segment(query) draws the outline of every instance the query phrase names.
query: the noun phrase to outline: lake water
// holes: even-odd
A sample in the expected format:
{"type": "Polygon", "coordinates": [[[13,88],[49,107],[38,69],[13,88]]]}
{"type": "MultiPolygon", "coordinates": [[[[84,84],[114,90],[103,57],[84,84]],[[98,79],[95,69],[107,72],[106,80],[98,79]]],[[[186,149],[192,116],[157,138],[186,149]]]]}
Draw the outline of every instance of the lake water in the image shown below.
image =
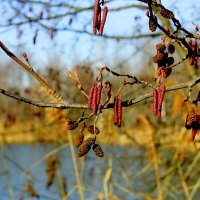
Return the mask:
{"type": "MultiPolygon", "coordinates": [[[[59,145],[31,144],[33,145],[6,145],[1,147],[0,168],[0,200],[14,199],[18,200],[25,199],[38,199],[36,198],[29,198],[27,193],[24,192],[24,187],[28,180],[33,180],[34,187],[40,196],[40,199],[53,199],[51,200],[61,199],[60,192],[59,181],[61,177],[65,177],[67,181],[67,185],[68,199],[73,200],[79,199],[78,191],[75,187],[77,182],[74,173],[74,169],[69,147],[67,144],[59,145]],[[55,181],[51,187],[47,190],[46,187],[47,176],[46,172],[47,165],[47,161],[51,155],[56,156],[61,162],[58,173],[56,175],[55,181]]],[[[105,180],[105,174],[110,166],[112,169],[112,175],[109,181],[110,184],[107,189],[109,191],[120,199],[141,199],[140,195],[136,195],[135,190],[145,189],[145,185],[142,180],[144,176],[139,176],[135,177],[135,174],[145,166],[145,161],[141,155],[142,151],[138,151],[135,147],[123,147],[115,146],[113,147],[104,145],[103,148],[105,156],[101,159],[96,157],[92,151],[91,151],[85,159],[77,159],[81,179],[84,186],[84,198],[90,200],[95,200],[105,194],[105,188],[103,184],[105,180]]]]}

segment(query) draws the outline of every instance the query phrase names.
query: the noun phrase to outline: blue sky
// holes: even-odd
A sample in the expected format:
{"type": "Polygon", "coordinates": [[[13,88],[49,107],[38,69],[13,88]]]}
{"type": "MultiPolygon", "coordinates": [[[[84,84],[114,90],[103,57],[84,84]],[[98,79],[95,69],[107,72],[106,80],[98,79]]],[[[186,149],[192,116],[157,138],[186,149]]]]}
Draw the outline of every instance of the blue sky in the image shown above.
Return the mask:
{"type": "MultiPolygon", "coordinates": [[[[36,69],[56,62],[57,58],[63,68],[72,68],[74,64],[81,63],[93,63],[93,65],[99,67],[105,64],[109,66],[114,65],[115,61],[122,59],[130,65],[134,64],[138,66],[134,68],[137,73],[142,57],[142,55],[133,56],[137,50],[137,49],[144,45],[146,41],[145,39],[125,41],[115,41],[110,39],[106,39],[102,37],[90,36],[86,34],[76,34],[73,32],[62,31],[56,34],[55,39],[51,40],[48,33],[44,32],[39,29],[39,32],[36,45],[33,45],[32,38],[37,27],[30,28],[29,26],[23,26],[24,35],[22,36],[20,40],[16,38],[17,33],[15,28],[0,28],[0,36],[2,41],[20,57],[22,51],[26,51],[28,53],[31,62],[36,69]]],[[[124,35],[139,34],[138,27],[140,27],[143,33],[151,33],[148,29],[148,21],[144,10],[134,9],[125,9],[127,10],[110,13],[109,12],[105,27],[105,34],[112,35],[124,35]],[[134,20],[135,16],[140,16],[142,20],[134,20]]],[[[186,0],[177,1],[169,0],[163,0],[162,2],[167,8],[172,9],[181,22],[184,22],[185,27],[192,29],[191,22],[192,18],[196,23],[200,22],[200,12],[195,12],[194,9],[197,11],[200,9],[199,1],[195,0],[188,1],[186,0]]],[[[86,12],[74,19],[71,27],[75,29],[81,29],[82,25],[88,22],[87,30],[92,32],[92,18],[93,12],[86,12]]],[[[116,0],[107,5],[109,9],[129,4],[135,3],[145,5],[133,0],[121,1],[123,0],[116,0]]],[[[93,4],[92,0],[83,1],[81,0],[77,0],[76,3],[85,6],[93,4]]],[[[0,64],[5,61],[10,60],[1,51],[0,55],[3,59],[0,64]]],[[[67,17],[60,23],[63,27],[68,22],[69,18],[67,17]]],[[[6,18],[2,17],[0,21],[0,24],[4,24],[6,18]]],[[[4,17],[11,15],[9,10],[4,17]]],[[[4,8],[0,6],[0,14],[4,8]]],[[[154,41],[149,41],[149,44],[154,43],[154,41]]],[[[33,9],[37,10],[38,8],[34,7],[33,9]]]]}

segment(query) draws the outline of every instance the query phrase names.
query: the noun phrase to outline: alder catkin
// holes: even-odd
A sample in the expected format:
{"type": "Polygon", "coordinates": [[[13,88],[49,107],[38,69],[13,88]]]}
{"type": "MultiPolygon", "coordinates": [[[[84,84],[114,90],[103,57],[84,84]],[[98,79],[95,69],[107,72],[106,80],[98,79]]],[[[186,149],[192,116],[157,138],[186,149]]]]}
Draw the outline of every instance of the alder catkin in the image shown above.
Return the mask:
{"type": "Polygon", "coordinates": [[[94,9],[93,20],[93,34],[96,35],[97,29],[98,14],[99,8],[99,1],[101,0],[96,0],[95,3],[94,9]]]}
{"type": "Polygon", "coordinates": [[[93,94],[92,103],[92,108],[93,114],[96,114],[97,112],[98,107],[97,106],[97,95],[98,89],[96,83],[95,85],[93,94]]]}
{"type": "Polygon", "coordinates": [[[166,90],[166,87],[165,86],[161,86],[158,90],[158,100],[157,115],[159,119],[161,116],[162,105],[164,98],[166,90]]]}
{"type": "Polygon", "coordinates": [[[99,32],[101,21],[101,8],[99,4],[98,12],[97,25],[97,29],[99,32]]]}
{"type": "Polygon", "coordinates": [[[118,110],[117,114],[118,112],[118,119],[117,123],[118,127],[121,127],[122,119],[122,100],[120,99],[118,99],[118,103],[117,107],[119,108],[117,108],[118,110]]]}
{"type": "Polygon", "coordinates": [[[99,31],[99,35],[102,35],[103,33],[104,27],[106,20],[108,11],[108,7],[106,6],[104,6],[103,10],[103,14],[100,26],[99,31]]]}
{"type": "Polygon", "coordinates": [[[97,87],[97,101],[96,99],[97,103],[96,102],[97,105],[97,109],[99,107],[101,99],[102,86],[101,85],[97,87]]]}
{"type": "Polygon", "coordinates": [[[192,129],[192,140],[193,142],[198,131],[197,129],[192,129]]]}
{"type": "Polygon", "coordinates": [[[153,91],[153,112],[155,116],[157,115],[158,107],[158,92],[156,88],[154,88],[153,91]]]}
{"type": "Polygon", "coordinates": [[[92,103],[94,92],[96,86],[96,82],[95,84],[94,82],[90,90],[88,98],[88,107],[91,108],[92,108],[92,103]]]}
{"type": "Polygon", "coordinates": [[[114,114],[114,124],[117,125],[118,121],[118,97],[115,97],[114,102],[114,108],[113,106],[114,114]]]}

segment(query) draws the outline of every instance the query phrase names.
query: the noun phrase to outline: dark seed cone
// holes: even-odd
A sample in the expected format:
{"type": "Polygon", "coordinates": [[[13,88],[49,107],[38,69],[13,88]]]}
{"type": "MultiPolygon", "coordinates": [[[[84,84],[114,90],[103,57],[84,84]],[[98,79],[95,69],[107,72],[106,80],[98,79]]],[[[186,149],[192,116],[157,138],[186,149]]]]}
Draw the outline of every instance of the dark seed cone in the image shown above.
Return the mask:
{"type": "Polygon", "coordinates": [[[95,3],[94,9],[93,20],[93,34],[96,35],[97,27],[98,16],[99,6],[99,1],[101,0],[96,0],[95,3]]]}
{"type": "Polygon", "coordinates": [[[191,129],[192,127],[193,122],[195,122],[197,117],[196,116],[195,110],[191,110],[193,111],[188,112],[186,119],[185,125],[186,129],[191,129]]]}
{"type": "Polygon", "coordinates": [[[88,100],[88,107],[91,108],[92,108],[92,101],[94,92],[96,85],[96,83],[94,83],[91,88],[89,93],[88,100]]]}
{"type": "Polygon", "coordinates": [[[99,5],[98,12],[97,25],[97,29],[99,32],[101,21],[101,7],[99,5]]]}
{"type": "Polygon", "coordinates": [[[106,20],[108,11],[108,7],[106,6],[104,6],[103,11],[103,16],[101,22],[99,31],[99,35],[102,35],[103,33],[104,27],[106,20]]]}
{"type": "Polygon", "coordinates": [[[149,29],[150,29],[150,31],[155,32],[157,28],[157,24],[156,23],[157,22],[157,17],[156,16],[153,16],[154,19],[154,21],[152,19],[149,19],[149,29]],[[155,21],[155,22],[154,21],[155,21]]]}
{"type": "Polygon", "coordinates": [[[157,89],[154,88],[153,91],[153,112],[156,117],[157,113],[158,109],[157,111],[158,105],[158,93],[157,89]]]}
{"type": "Polygon", "coordinates": [[[157,51],[160,51],[158,52],[163,51],[166,49],[166,48],[164,44],[162,43],[158,43],[156,46],[157,51]]]}
{"type": "Polygon", "coordinates": [[[69,130],[74,130],[76,127],[77,129],[78,123],[75,121],[68,120],[67,123],[66,128],[69,130]]]}
{"type": "Polygon", "coordinates": [[[46,187],[48,190],[50,186],[54,183],[55,177],[55,173],[52,173],[48,174],[48,179],[47,180],[46,187]]]}
{"type": "Polygon", "coordinates": [[[96,156],[100,157],[104,157],[104,153],[100,145],[98,144],[94,144],[93,146],[93,150],[96,156]]]}
{"type": "Polygon", "coordinates": [[[173,44],[169,44],[167,48],[167,52],[170,54],[173,54],[175,52],[175,48],[173,44]]]}
{"type": "Polygon", "coordinates": [[[93,114],[96,114],[97,112],[98,107],[97,106],[97,95],[98,89],[95,83],[94,93],[93,91],[92,105],[92,110],[93,114]]]}
{"type": "Polygon", "coordinates": [[[170,66],[174,63],[174,58],[172,57],[168,57],[167,60],[167,65],[170,66]]]}
{"type": "Polygon", "coordinates": [[[173,12],[169,11],[171,10],[166,9],[162,9],[160,12],[161,15],[166,18],[170,19],[174,18],[174,16],[173,12]]]}
{"type": "Polygon", "coordinates": [[[122,119],[122,101],[120,98],[118,101],[118,122],[117,123],[118,127],[121,127],[122,119]]]}
{"type": "MultiPolygon", "coordinates": [[[[88,128],[88,132],[91,132],[89,133],[94,134],[94,126],[92,125],[90,126],[88,126],[87,130],[88,128]]],[[[95,128],[95,134],[99,134],[100,132],[100,131],[96,126],[95,128]]]]}
{"type": "Polygon", "coordinates": [[[87,143],[83,143],[83,144],[79,146],[77,153],[77,157],[83,157],[84,156],[90,151],[91,147],[92,146],[85,144],[87,143]]]}
{"type": "Polygon", "coordinates": [[[79,147],[83,142],[84,138],[84,134],[82,133],[78,133],[74,138],[74,145],[75,147],[79,147]]]}
{"type": "Polygon", "coordinates": [[[114,109],[113,107],[114,113],[114,124],[117,125],[118,121],[118,99],[119,98],[115,97],[114,102],[114,109]]]}

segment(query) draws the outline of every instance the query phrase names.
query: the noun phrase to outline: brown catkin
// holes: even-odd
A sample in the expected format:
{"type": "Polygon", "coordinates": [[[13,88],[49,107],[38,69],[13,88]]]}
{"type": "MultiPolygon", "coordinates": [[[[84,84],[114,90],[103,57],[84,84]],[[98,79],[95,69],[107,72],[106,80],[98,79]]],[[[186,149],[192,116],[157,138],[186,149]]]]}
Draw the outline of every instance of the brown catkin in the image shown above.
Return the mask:
{"type": "Polygon", "coordinates": [[[157,113],[158,109],[157,110],[158,106],[158,92],[156,88],[154,88],[153,91],[153,112],[156,117],[157,113]]]}
{"type": "Polygon", "coordinates": [[[94,144],[93,146],[93,150],[96,156],[101,157],[105,156],[104,155],[104,153],[100,145],[98,144],[94,144]]]}
{"type": "Polygon", "coordinates": [[[98,16],[99,6],[99,1],[101,0],[96,0],[95,3],[94,9],[93,20],[93,34],[96,35],[97,27],[98,16]]]}
{"type": "Polygon", "coordinates": [[[118,97],[115,97],[114,102],[114,109],[113,107],[114,113],[114,124],[117,125],[118,121],[118,97]]]}
{"type": "Polygon", "coordinates": [[[161,9],[160,14],[164,17],[170,19],[174,18],[174,16],[173,12],[169,11],[171,10],[165,9],[161,9]]]}
{"type": "Polygon", "coordinates": [[[75,136],[74,141],[74,145],[75,147],[79,147],[83,142],[84,138],[84,134],[83,133],[79,133],[75,136]]]}
{"type": "Polygon", "coordinates": [[[155,16],[153,16],[154,20],[153,21],[150,17],[149,22],[149,29],[153,32],[155,32],[157,28],[157,17],[155,16]],[[155,21],[155,22],[154,23],[154,21],[155,21]]]}
{"type": "Polygon", "coordinates": [[[108,11],[108,7],[106,6],[104,6],[103,11],[103,15],[100,26],[99,31],[99,35],[102,35],[103,33],[104,27],[106,20],[108,11]]]}
{"type": "Polygon", "coordinates": [[[117,123],[118,127],[121,127],[122,119],[122,101],[120,98],[118,101],[118,106],[117,104],[118,108],[118,113],[117,111],[118,115],[118,119],[117,123]]]}

